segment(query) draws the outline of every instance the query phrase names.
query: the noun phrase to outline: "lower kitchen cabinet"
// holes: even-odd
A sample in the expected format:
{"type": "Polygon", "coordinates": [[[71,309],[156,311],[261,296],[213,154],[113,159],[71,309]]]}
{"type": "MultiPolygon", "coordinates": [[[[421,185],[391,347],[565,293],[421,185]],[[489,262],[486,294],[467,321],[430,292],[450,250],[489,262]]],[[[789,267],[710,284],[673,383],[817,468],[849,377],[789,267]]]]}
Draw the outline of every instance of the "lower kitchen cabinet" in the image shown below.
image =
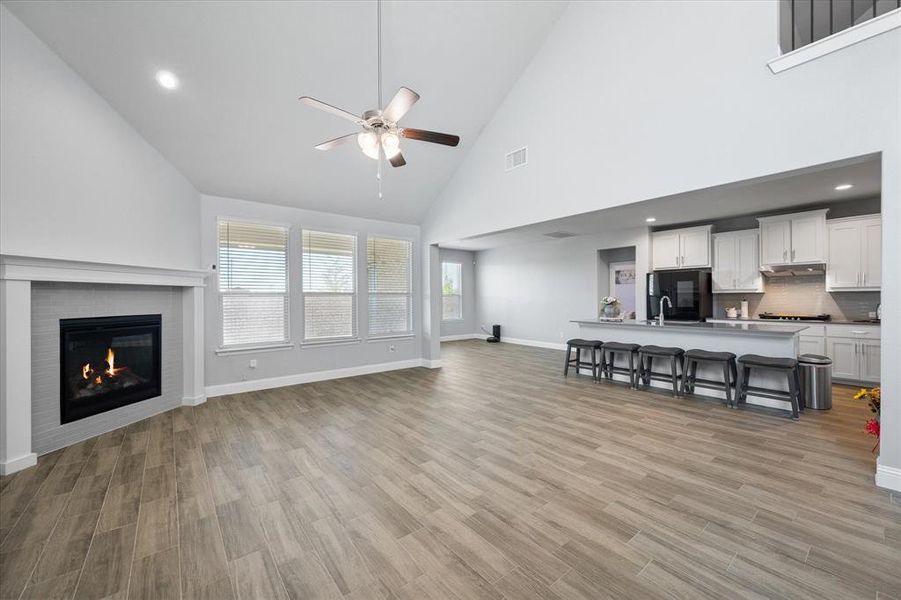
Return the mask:
{"type": "Polygon", "coordinates": [[[826,353],[833,361],[833,379],[874,383],[880,381],[881,371],[880,367],[881,353],[880,340],[826,337],[826,353]]]}

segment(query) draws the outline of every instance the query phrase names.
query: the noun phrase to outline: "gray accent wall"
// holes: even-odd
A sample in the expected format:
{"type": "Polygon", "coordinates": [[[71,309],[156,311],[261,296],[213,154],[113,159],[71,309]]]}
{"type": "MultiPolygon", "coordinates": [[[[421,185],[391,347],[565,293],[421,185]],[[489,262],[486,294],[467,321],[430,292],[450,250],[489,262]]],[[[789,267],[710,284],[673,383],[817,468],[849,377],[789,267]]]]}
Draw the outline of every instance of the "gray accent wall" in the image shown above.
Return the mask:
{"type": "Polygon", "coordinates": [[[599,277],[608,278],[608,270],[599,268],[599,251],[634,247],[636,267],[637,318],[645,319],[644,295],[649,262],[650,238],[646,226],[601,234],[503,247],[476,252],[476,300],[480,322],[484,324],[499,323],[502,327],[502,337],[555,346],[579,335],[579,328],[571,320],[598,317],[600,293],[599,277]]]}
{"type": "Polygon", "coordinates": [[[476,267],[475,263],[476,253],[469,251],[440,248],[439,253],[440,261],[458,262],[462,264],[462,320],[442,321],[440,327],[441,337],[472,334],[484,334],[481,330],[477,312],[476,295],[476,267]]]}
{"type": "Polygon", "coordinates": [[[167,287],[34,282],[32,286],[32,441],[34,453],[44,454],[173,408],[181,404],[183,393],[182,342],[182,289],[167,287]],[[60,424],[60,352],[59,319],[132,315],[139,314],[161,314],[162,320],[162,395],[63,425],[60,424]]]}

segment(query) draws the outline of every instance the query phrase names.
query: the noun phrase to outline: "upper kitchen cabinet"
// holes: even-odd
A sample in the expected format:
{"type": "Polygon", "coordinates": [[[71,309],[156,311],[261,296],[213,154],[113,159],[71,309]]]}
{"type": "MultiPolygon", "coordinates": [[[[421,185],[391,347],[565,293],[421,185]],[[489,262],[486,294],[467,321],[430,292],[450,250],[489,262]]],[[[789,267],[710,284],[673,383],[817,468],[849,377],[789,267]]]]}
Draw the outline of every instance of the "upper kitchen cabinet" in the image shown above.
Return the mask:
{"type": "Polygon", "coordinates": [[[674,269],[703,268],[711,268],[711,226],[696,227],[652,233],[652,266],[653,270],[674,269]]]}
{"type": "Polygon", "coordinates": [[[826,281],[827,291],[870,291],[879,290],[881,286],[881,218],[877,216],[865,216],[831,220],[828,225],[829,253],[826,281]]]}
{"type": "Polygon", "coordinates": [[[763,279],[760,271],[759,248],[759,235],[757,229],[741,231],[713,234],[713,261],[712,280],[714,293],[741,292],[763,292],[763,279]]]}
{"type": "Polygon", "coordinates": [[[781,265],[827,263],[827,236],[826,217],[827,209],[793,214],[759,218],[760,228],[760,254],[762,267],[781,265]]]}

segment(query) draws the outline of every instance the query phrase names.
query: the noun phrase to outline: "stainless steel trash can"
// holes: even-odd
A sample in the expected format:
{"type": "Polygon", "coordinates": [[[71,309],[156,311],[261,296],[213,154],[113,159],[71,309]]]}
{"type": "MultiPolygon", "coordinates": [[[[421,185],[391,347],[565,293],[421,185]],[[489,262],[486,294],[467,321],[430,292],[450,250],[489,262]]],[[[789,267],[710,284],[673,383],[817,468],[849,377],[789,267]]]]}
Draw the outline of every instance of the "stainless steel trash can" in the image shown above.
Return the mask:
{"type": "Polygon", "coordinates": [[[828,357],[812,354],[802,354],[798,359],[801,383],[801,392],[805,407],[817,410],[827,410],[832,408],[832,360],[828,357]]]}

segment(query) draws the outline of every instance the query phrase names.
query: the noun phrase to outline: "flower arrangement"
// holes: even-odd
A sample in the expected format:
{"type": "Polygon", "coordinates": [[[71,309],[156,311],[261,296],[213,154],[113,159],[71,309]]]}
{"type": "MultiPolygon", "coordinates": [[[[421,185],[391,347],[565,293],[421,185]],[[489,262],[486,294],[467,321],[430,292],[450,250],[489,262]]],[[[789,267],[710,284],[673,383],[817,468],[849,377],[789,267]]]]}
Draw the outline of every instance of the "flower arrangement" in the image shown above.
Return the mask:
{"type": "Polygon", "coordinates": [[[877,437],[877,442],[872,451],[875,452],[879,444],[880,430],[881,400],[881,388],[861,388],[854,396],[854,400],[867,399],[869,407],[874,416],[868,419],[865,424],[865,430],[867,434],[877,437]]]}
{"type": "Polygon", "coordinates": [[[601,297],[600,303],[603,316],[609,318],[615,317],[618,310],[617,307],[620,302],[616,297],[610,296],[601,297]]]}

